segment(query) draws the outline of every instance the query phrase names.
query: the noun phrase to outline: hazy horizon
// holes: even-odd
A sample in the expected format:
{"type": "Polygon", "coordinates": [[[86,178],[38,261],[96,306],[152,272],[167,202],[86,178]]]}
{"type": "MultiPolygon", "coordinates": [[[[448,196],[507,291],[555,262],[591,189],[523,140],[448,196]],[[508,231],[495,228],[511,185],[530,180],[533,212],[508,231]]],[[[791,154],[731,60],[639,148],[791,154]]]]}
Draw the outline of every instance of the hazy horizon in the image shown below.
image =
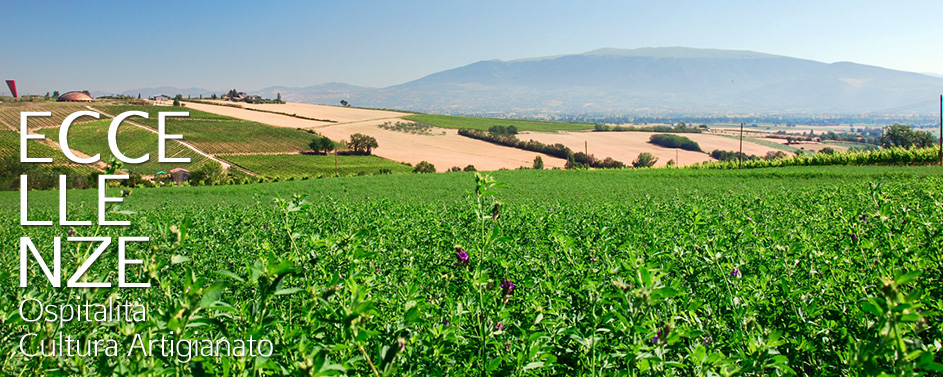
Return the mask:
{"type": "Polygon", "coordinates": [[[135,3],[132,10],[123,2],[74,3],[51,6],[18,3],[4,5],[8,32],[0,36],[5,58],[0,70],[3,79],[15,79],[22,94],[43,94],[48,91],[86,90],[118,93],[130,89],[165,86],[219,90],[229,88],[252,90],[275,86],[303,87],[332,82],[371,87],[386,87],[483,60],[510,60],[586,52],[600,48],[683,47],[752,51],[831,63],[844,61],[918,73],[940,74],[943,51],[931,48],[943,33],[943,25],[934,19],[943,7],[938,1],[895,4],[850,1],[759,4],[745,1],[704,4],[677,2],[604,2],[581,4],[477,2],[473,4],[448,4],[420,1],[390,4],[346,3],[191,3],[170,1],[157,3],[135,3]]]}

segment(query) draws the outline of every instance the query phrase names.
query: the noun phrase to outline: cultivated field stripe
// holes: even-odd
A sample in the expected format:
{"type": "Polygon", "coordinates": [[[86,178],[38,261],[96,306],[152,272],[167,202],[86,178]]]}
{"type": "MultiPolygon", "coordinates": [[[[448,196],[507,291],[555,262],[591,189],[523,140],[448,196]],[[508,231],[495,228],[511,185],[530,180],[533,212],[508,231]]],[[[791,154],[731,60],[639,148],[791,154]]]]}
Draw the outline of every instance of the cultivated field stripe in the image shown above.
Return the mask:
{"type": "MultiPolygon", "coordinates": [[[[210,160],[217,162],[222,166],[224,170],[234,166],[245,173],[254,176],[258,176],[255,173],[216,157],[197,148],[190,144],[179,140],[174,140],[174,141],[203,156],[210,160]]],[[[156,134],[159,132],[147,126],[128,120],[123,121],[135,126],[156,134]]],[[[90,110],[98,112],[112,118],[116,117],[114,115],[98,110],[90,106],[85,106],[90,110]]]]}

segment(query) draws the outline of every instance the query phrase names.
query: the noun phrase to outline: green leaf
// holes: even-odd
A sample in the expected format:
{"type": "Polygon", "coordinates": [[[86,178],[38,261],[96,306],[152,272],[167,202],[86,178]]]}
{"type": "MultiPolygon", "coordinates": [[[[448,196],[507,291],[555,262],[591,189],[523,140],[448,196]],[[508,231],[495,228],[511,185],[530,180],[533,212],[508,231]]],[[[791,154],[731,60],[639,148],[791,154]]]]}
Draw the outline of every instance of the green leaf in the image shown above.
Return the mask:
{"type": "Polygon", "coordinates": [[[304,290],[301,288],[288,288],[286,289],[281,289],[275,292],[274,295],[288,295],[304,290]]]}
{"type": "Polygon", "coordinates": [[[673,297],[679,294],[680,294],[680,292],[674,289],[669,287],[664,287],[666,288],[661,288],[654,291],[652,292],[657,296],[663,298],[668,298],[673,297]]]}
{"type": "Polygon", "coordinates": [[[486,368],[487,372],[492,372],[499,368],[503,360],[504,359],[499,357],[494,359],[488,364],[486,368]]]}
{"type": "Polygon", "coordinates": [[[218,274],[223,276],[228,277],[241,283],[246,283],[245,279],[242,278],[232,272],[223,270],[225,271],[219,271],[218,274]]]}
{"type": "Polygon", "coordinates": [[[699,366],[701,363],[702,365],[705,360],[706,353],[706,349],[702,345],[698,345],[695,349],[693,353],[693,357],[696,362],[699,366]]]}
{"type": "Polygon", "coordinates": [[[861,309],[867,312],[877,316],[883,316],[883,312],[879,307],[868,301],[865,301],[861,303],[861,309]]]}
{"type": "Polygon", "coordinates": [[[523,369],[523,370],[527,370],[539,368],[543,367],[545,364],[545,363],[541,361],[542,362],[532,362],[526,365],[523,369]]]}
{"type": "Polygon", "coordinates": [[[895,280],[895,284],[899,286],[906,284],[910,282],[915,279],[921,275],[921,271],[913,271],[908,273],[907,273],[896,278],[895,280]]]}

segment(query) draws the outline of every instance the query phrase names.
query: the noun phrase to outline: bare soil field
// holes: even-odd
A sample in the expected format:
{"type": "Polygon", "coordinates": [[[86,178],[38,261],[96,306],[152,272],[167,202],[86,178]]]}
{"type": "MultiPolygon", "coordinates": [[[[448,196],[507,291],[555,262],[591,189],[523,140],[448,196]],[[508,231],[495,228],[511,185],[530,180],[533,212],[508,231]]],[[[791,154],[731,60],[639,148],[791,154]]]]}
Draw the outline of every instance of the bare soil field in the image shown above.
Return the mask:
{"type": "MultiPolygon", "coordinates": [[[[275,112],[286,114],[294,114],[303,117],[328,120],[340,123],[353,122],[380,119],[389,119],[412,115],[408,113],[381,110],[350,108],[335,106],[296,103],[274,104],[258,104],[238,103],[241,107],[252,109],[275,112]]],[[[224,104],[234,105],[234,102],[225,101],[209,101],[224,104]]]]}
{"type": "Polygon", "coordinates": [[[186,107],[197,110],[261,123],[279,127],[300,128],[310,128],[334,124],[330,122],[322,122],[303,119],[286,115],[273,114],[225,106],[221,106],[187,102],[186,107]]]}
{"type": "Polygon", "coordinates": [[[531,167],[535,157],[541,155],[546,168],[564,167],[565,160],[537,153],[497,145],[457,135],[457,130],[435,128],[432,135],[420,135],[381,129],[377,126],[385,122],[404,121],[396,117],[410,114],[387,111],[359,109],[303,104],[289,104],[279,105],[271,104],[255,105],[267,110],[282,112],[277,106],[292,106],[286,112],[312,118],[336,120],[340,123],[320,122],[284,115],[220,106],[192,103],[187,103],[188,108],[253,121],[274,126],[311,129],[327,137],[337,141],[349,139],[350,134],[359,133],[375,137],[379,146],[372,154],[395,161],[416,164],[422,161],[429,161],[441,172],[454,166],[463,167],[473,165],[480,170],[514,169],[522,166],[531,167]]]}
{"type": "MultiPolygon", "coordinates": [[[[618,160],[629,165],[641,152],[649,152],[659,159],[655,166],[663,166],[670,160],[678,159],[680,166],[712,160],[708,154],[658,146],[648,143],[649,138],[656,133],[642,132],[567,132],[549,133],[527,132],[518,135],[518,139],[525,140],[532,139],[547,144],[553,144],[560,143],[578,152],[582,152],[587,146],[589,153],[600,159],[608,157],[618,160]]],[[[739,140],[708,134],[682,134],[700,145],[701,149],[709,153],[716,149],[734,151],[739,150],[739,140]]],[[[777,151],[777,149],[744,141],[743,146],[744,153],[763,156],[769,151],[777,151]]]]}
{"type": "Polygon", "coordinates": [[[334,140],[344,140],[354,133],[360,133],[372,136],[377,140],[379,146],[373,154],[392,160],[414,164],[424,160],[434,164],[439,172],[445,171],[454,166],[464,167],[470,164],[481,170],[514,169],[521,166],[531,167],[536,156],[541,156],[546,168],[562,167],[566,164],[565,160],[538,153],[498,145],[457,135],[457,130],[434,128],[431,135],[420,135],[381,129],[377,126],[388,120],[373,120],[318,128],[316,131],[334,140]]]}

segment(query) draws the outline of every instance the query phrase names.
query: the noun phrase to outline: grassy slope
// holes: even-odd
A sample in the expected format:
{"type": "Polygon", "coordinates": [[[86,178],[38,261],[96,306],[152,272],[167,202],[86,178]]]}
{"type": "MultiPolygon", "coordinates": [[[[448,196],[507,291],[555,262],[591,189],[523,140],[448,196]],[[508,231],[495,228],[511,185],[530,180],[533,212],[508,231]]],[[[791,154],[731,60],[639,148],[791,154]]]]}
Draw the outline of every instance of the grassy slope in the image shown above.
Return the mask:
{"type": "Polygon", "coordinates": [[[542,131],[546,132],[555,131],[588,130],[594,128],[593,124],[544,121],[501,119],[473,117],[440,115],[422,114],[407,116],[405,119],[431,124],[443,128],[461,129],[461,128],[482,130],[487,131],[490,127],[498,125],[505,126],[514,126],[521,131],[542,131]]]}
{"type": "MultiPolygon", "coordinates": [[[[123,154],[130,158],[137,158],[145,154],[150,154],[149,160],[141,164],[125,164],[124,169],[132,170],[140,174],[151,174],[161,171],[168,171],[176,167],[182,167],[192,171],[197,169],[205,163],[215,163],[172,140],[167,142],[167,157],[180,158],[190,158],[190,163],[158,163],[158,134],[130,125],[124,125],[119,128],[117,143],[123,154]]],[[[111,120],[105,120],[74,125],[69,128],[69,139],[70,147],[89,155],[101,154],[102,161],[110,162],[111,154],[107,139],[107,135],[111,120]]],[[[58,128],[49,130],[53,133],[58,133],[58,128]]]]}
{"type": "MultiPolygon", "coordinates": [[[[5,102],[0,107],[0,128],[20,130],[20,116],[21,112],[50,112],[52,116],[46,117],[32,117],[28,118],[28,127],[32,130],[37,128],[58,127],[65,118],[75,112],[80,111],[89,111],[85,106],[89,103],[27,102],[5,102]]],[[[94,119],[89,117],[82,117],[76,120],[76,124],[94,119]]]]}
{"type": "Polygon", "coordinates": [[[116,115],[125,111],[146,111],[150,116],[146,119],[136,117],[128,119],[156,129],[158,124],[158,112],[190,112],[189,117],[167,117],[167,133],[183,135],[183,140],[208,153],[215,154],[244,153],[290,153],[309,149],[308,145],[315,135],[295,129],[275,127],[259,123],[188,109],[184,107],[126,106],[102,106],[101,110],[116,115]]]}

